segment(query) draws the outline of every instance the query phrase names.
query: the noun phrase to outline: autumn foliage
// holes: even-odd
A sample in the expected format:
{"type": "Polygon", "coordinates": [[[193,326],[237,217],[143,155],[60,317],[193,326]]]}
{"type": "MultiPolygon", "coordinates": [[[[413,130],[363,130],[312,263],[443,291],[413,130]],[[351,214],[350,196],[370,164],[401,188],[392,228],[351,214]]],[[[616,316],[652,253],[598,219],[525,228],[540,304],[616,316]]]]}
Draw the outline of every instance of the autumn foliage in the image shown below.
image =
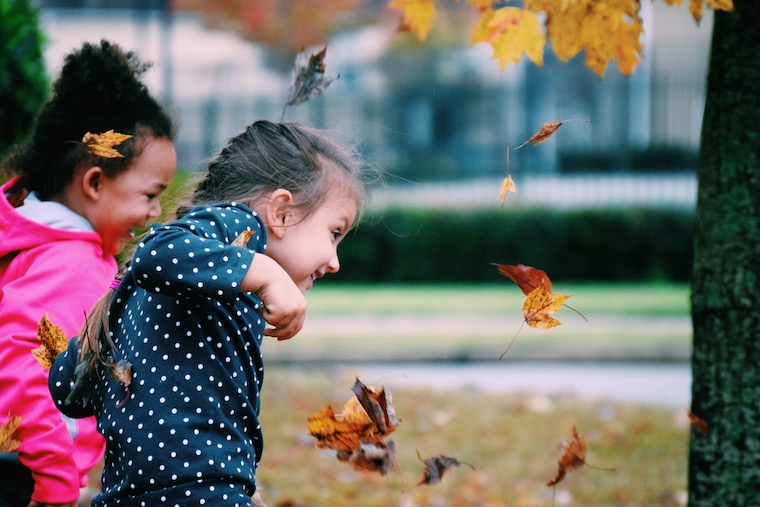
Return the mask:
{"type": "MultiPolygon", "coordinates": [[[[615,60],[621,73],[631,75],[641,60],[643,25],[640,0],[606,0],[584,1],[546,0],[524,0],[521,7],[485,0],[467,0],[467,4],[476,14],[477,19],[470,35],[470,44],[486,43],[493,48],[493,57],[503,69],[507,63],[517,63],[526,55],[535,65],[543,65],[543,54],[548,43],[559,60],[567,61],[584,51],[586,65],[603,78],[609,61],[615,60]]],[[[392,0],[387,6],[401,11],[400,30],[413,32],[421,42],[427,38],[433,27],[437,9],[444,5],[443,0],[392,0]]],[[[705,6],[728,11],[733,10],[733,0],[689,0],[689,10],[697,24],[701,21],[705,6]]],[[[681,0],[663,0],[669,4],[681,4],[681,0]]]]}

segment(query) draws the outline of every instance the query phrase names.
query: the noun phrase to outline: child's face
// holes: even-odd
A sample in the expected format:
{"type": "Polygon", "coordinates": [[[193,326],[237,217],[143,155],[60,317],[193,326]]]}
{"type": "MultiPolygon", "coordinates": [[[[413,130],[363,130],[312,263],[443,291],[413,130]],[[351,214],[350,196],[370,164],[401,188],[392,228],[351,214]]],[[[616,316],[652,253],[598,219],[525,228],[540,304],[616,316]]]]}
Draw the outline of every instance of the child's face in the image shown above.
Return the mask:
{"type": "Polygon", "coordinates": [[[357,204],[354,197],[345,197],[328,201],[303,219],[290,226],[283,227],[281,236],[271,234],[268,239],[267,254],[280,264],[290,276],[303,293],[311,288],[315,280],[329,273],[337,272],[340,268],[337,252],[337,247],[353,223],[357,213],[357,204]]]}
{"type": "Polygon", "coordinates": [[[104,176],[99,184],[99,198],[94,211],[89,218],[95,230],[102,237],[105,254],[116,255],[133,237],[132,229],[145,226],[150,220],[159,217],[161,210],[159,196],[168,185],[173,177],[176,169],[176,155],[173,143],[166,139],[149,139],[140,154],[133,161],[129,168],[112,178],[104,176]]]}

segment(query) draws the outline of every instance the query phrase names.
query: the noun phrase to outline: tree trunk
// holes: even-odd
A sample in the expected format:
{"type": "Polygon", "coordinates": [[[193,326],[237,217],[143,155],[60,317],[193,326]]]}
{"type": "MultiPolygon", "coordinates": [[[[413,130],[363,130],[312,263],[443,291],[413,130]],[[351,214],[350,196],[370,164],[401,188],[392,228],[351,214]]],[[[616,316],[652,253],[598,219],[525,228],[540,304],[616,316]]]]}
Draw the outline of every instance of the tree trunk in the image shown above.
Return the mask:
{"type": "Polygon", "coordinates": [[[693,506],[747,506],[760,504],[760,52],[760,3],[755,0],[734,0],[735,11],[731,13],[716,11],[715,16],[699,162],[699,185],[695,237],[695,258],[692,295],[693,345],[692,369],[693,374],[691,411],[709,424],[706,436],[692,428],[689,461],[689,504],[693,506]]]}

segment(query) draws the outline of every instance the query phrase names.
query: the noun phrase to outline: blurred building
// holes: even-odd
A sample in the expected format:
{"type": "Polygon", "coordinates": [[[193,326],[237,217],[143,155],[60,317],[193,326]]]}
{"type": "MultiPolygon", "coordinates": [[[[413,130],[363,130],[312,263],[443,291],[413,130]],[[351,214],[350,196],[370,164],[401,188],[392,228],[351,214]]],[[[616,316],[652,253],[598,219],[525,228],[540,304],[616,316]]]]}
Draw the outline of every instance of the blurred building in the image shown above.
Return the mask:
{"type": "MultiPolygon", "coordinates": [[[[485,45],[441,49],[426,44],[407,44],[402,48],[392,47],[400,37],[393,26],[382,24],[336,34],[327,42],[326,74],[340,76],[318,99],[286,109],[284,118],[344,132],[369,157],[402,181],[495,179],[510,173],[528,177],[544,175],[677,172],[692,182],[699,142],[712,20],[709,10],[698,28],[685,8],[644,2],[645,36],[643,62],[632,77],[621,76],[612,61],[603,80],[583,65],[583,54],[564,64],[547,51],[543,68],[524,61],[501,70],[485,45]],[[569,122],[541,146],[514,150],[545,122],[570,119],[591,121],[569,122]]],[[[200,167],[226,140],[256,118],[281,119],[290,81],[289,71],[272,63],[266,48],[229,32],[209,29],[195,13],[171,11],[169,0],[39,0],[41,24],[49,39],[45,57],[51,72],[56,72],[64,55],[84,42],[108,38],[138,52],[142,58],[157,63],[147,76],[148,84],[174,111],[179,123],[178,149],[180,164],[189,169],[200,167]]]]}

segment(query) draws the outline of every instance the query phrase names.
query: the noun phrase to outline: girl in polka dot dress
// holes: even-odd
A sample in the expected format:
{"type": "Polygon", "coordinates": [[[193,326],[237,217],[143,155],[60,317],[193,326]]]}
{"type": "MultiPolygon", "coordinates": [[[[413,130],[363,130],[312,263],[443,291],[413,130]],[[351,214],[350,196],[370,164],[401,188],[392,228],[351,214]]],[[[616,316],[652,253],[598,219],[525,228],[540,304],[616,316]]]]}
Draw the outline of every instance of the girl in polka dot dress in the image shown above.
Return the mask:
{"type": "Polygon", "coordinates": [[[337,247],[355,221],[369,191],[358,164],[346,150],[317,131],[295,124],[258,121],[232,140],[210,164],[192,199],[192,205],[178,210],[178,220],[164,225],[154,225],[139,244],[130,266],[113,293],[104,298],[103,305],[111,308],[104,320],[94,312],[87,321],[93,324],[60,355],[51,369],[49,387],[59,409],[75,418],[94,414],[107,445],[101,492],[93,506],[248,506],[255,489],[255,471],[264,446],[258,417],[264,369],[260,348],[264,335],[287,341],[302,328],[306,311],[305,293],[319,277],[339,270],[337,247]],[[124,375],[128,360],[132,371],[124,375]]]}

